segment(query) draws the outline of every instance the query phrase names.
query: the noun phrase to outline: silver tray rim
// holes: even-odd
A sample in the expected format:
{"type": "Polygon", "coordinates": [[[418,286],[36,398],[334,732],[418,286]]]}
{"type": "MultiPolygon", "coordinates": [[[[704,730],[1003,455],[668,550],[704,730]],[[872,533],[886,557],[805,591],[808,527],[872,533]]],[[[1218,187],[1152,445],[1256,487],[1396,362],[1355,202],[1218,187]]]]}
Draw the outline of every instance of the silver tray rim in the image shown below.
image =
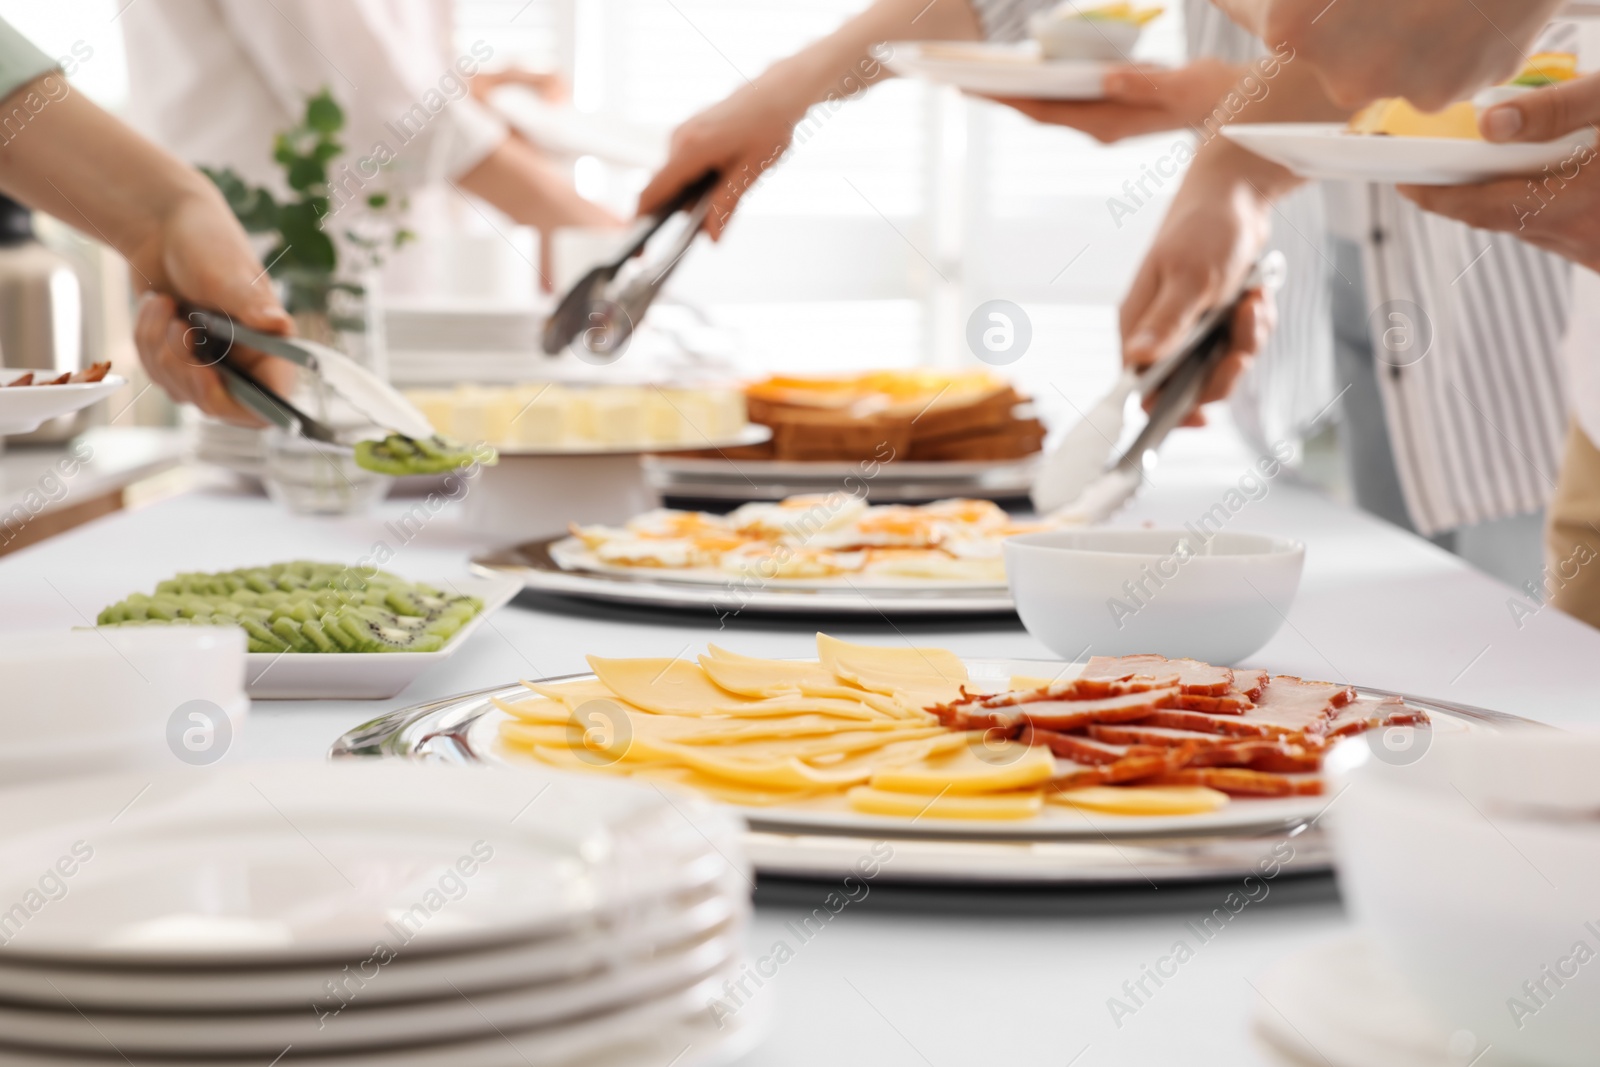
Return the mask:
{"type": "Polygon", "coordinates": [[[709,610],[716,614],[825,615],[952,617],[983,616],[1014,616],[1015,606],[1009,590],[998,592],[992,587],[970,593],[947,590],[929,592],[911,588],[800,589],[763,587],[740,589],[732,582],[725,586],[669,582],[650,576],[635,576],[563,569],[550,554],[550,546],[567,538],[566,534],[534,540],[471,557],[470,570],[482,576],[509,575],[521,578],[524,588],[531,591],[610,603],[684,610],[709,610]]]}
{"type": "MultiPolygon", "coordinates": [[[[756,871],[765,876],[831,880],[861,875],[858,863],[886,841],[895,851],[896,863],[879,874],[894,883],[1096,886],[1216,881],[1259,873],[1259,865],[1281,841],[1293,843],[1294,875],[1324,874],[1334,869],[1332,851],[1319,821],[1332,802],[1310,818],[1194,833],[1041,834],[1024,830],[965,835],[948,830],[908,827],[898,834],[802,827],[740,808],[748,826],[744,842],[756,871]]],[[[520,683],[488,687],[396,710],[352,729],[332,743],[329,759],[400,758],[458,764],[483,762],[467,740],[471,726],[492,708],[489,696],[527,691],[520,683]]],[[[1359,694],[1400,699],[1423,710],[1494,727],[1551,727],[1516,715],[1449,701],[1360,685],[1354,687],[1359,694]]],[[[536,680],[551,684],[593,677],[587,671],[536,680]]],[[[1014,659],[1007,662],[1060,666],[1060,661],[1014,659]]]]}

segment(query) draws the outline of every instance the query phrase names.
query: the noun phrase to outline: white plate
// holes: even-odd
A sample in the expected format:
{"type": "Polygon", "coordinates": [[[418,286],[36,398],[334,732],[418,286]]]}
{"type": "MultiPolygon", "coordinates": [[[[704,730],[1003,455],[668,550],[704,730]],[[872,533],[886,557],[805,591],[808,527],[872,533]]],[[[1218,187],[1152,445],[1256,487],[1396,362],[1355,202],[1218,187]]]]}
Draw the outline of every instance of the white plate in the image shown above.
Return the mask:
{"type": "MultiPolygon", "coordinates": [[[[462,996],[447,978],[424,1000],[392,1005],[366,1005],[355,987],[345,1008],[331,994],[289,1011],[266,1013],[143,1013],[58,1011],[0,1004],[0,1031],[7,1041],[53,1049],[98,1052],[109,1044],[127,1056],[191,1054],[253,1056],[265,1063],[291,1045],[300,1053],[352,1051],[395,1044],[492,1036],[507,1028],[559,1027],[564,1021],[607,1013],[672,996],[728,968],[742,949],[742,929],[712,937],[682,950],[594,976],[533,987],[481,991],[462,996]]],[[[342,972],[331,968],[327,980],[336,981],[342,972]]],[[[470,966],[462,966],[456,977],[470,973],[470,966]]],[[[382,983],[381,970],[372,983],[382,983]]]]}
{"type": "MultiPolygon", "coordinates": [[[[730,966],[706,980],[677,993],[628,1008],[553,1027],[508,1027],[488,1037],[342,1052],[292,1058],[297,1067],[520,1067],[525,1064],[557,1065],[581,1063],[585,1067],[721,1067],[743,1056],[760,1041],[770,1027],[770,1006],[766,998],[755,998],[732,1015],[711,1012],[707,1006],[724,995],[723,984],[739,976],[742,967],[730,966]]],[[[0,1046],[0,1067],[40,1067],[40,1063],[90,1063],[123,1064],[129,1060],[106,1052],[108,1046],[102,1040],[88,1057],[63,1059],[28,1048],[0,1046]]],[[[205,1054],[175,1059],[140,1055],[139,1067],[241,1067],[242,1063],[267,1063],[270,1058],[220,1059],[205,1054]]],[[[290,1050],[286,1047],[273,1051],[279,1057],[290,1050]]]]}
{"type": "Polygon", "coordinates": [[[984,586],[934,589],[914,584],[895,586],[842,583],[833,587],[780,587],[775,583],[751,582],[747,585],[725,579],[722,584],[662,581],[650,574],[620,574],[564,570],[550,555],[550,546],[563,538],[548,538],[473,558],[472,565],[478,573],[511,575],[531,591],[599,602],[712,613],[720,617],[743,614],[792,616],[845,615],[874,617],[962,617],[1010,614],[1015,610],[1009,588],[984,586]]]}
{"type": "Polygon", "coordinates": [[[427,669],[450,658],[485,622],[490,614],[506,605],[521,590],[521,582],[503,576],[472,576],[439,583],[435,586],[451,593],[476,596],[483,601],[483,610],[467,622],[441,650],[428,653],[250,653],[247,657],[247,690],[253,699],[389,699],[399,694],[427,669]]]}
{"type": "MultiPolygon", "coordinates": [[[[1295,826],[1311,820],[1327,805],[1329,797],[1237,798],[1215,812],[1181,816],[1124,816],[1047,804],[1042,814],[1032,819],[986,821],[896,818],[854,812],[839,796],[787,806],[734,809],[755,828],[823,834],[897,835],[922,834],[978,839],[1125,839],[1137,835],[1228,833],[1295,826]]],[[[333,755],[390,754],[428,757],[431,743],[445,741],[456,754],[464,752],[485,763],[518,766],[541,766],[533,758],[508,750],[499,741],[499,725],[510,717],[490,702],[490,694],[509,700],[528,693],[521,685],[497,688],[396,713],[351,733],[335,745],[333,755]]],[[[966,659],[974,689],[1002,689],[1012,676],[1068,678],[1078,667],[1060,662],[987,659],[966,659]]],[[[1438,731],[1462,731],[1480,728],[1485,720],[1470,714],[1453,714],[1447,706],[1423,701],[1438,731]]],[[[593,675],[576,675],[547,681],[576,681],[593,675]]]]}
{"type": "Polygon", "coordinates": [[[0,792],[0,900],[26,902],[37,896],[41,872],[60,871],[67,893],[33,905],[1,949],[11,966],[29,961],[97,966],[229,967],[342,964],[372,956],[378,944],[400,945],[408,956],[472,951],[516,940],[569,935],[577,924],[712,884],[727,873],[737,825],[710,805],[666,797],[658,790],[564,775],[392,765],[291,764],[101,778],[0,792]]]}
{"type": "Polygon", "coordinates": [[[889,43],[885,63],[895,74],[959,88],[966,92],[982,95],[1060,100],[1095,100],[1104,98],[1103,81],[1108,71],[1123,64],[1094,61],[1045,61],[1031,42],[1018,45],[971,42],[924,42],[905,41],[889,43]]]}
{"type": "Polygon", "coordinates": [[[602,561],[576,537],[567,537],[551,544],[548,551],[556,563],[569,572],[602,574],[640,579],[663,583],[714,587],[731,593],[739,589],[760,587],[785,590],[836,590],[892,593],[896,591],[980,592],[1002,595],[1008,587],[1005,581],[956,580],[864,574],[822,579],[763,578],[755,575],[746,577],[710,568],[648,568],[619,566],[602,561]]]}
{"type": "Polygon", "coordinates": [[[1427,185],[1469,184],[1515,175],[1540,173],[1545,166],[1556,166],[1574,156],[1584,146],[1593,144],[1593,136],[1575,136],[1555,142],[1528,144],[1497,144],[1461,139],[1380,136],[1351,134],[1342,123],[1261,123],[1224,126],[1223,133],[1248,150],[1308,178],[1427,185]]]}
{"type": "MultiPolygon", "coordinates": [[[[462,953],[416,956],[398,952],[392,959],[370,956],[349,963],[355,975],[344,994],[355,993],[363,1006],[433,997],[449,983],[466,994],[591,977],[611,968],[627,967],[666,950],[676,950],[744,923],[749,915],[748,888],[738,875],[730,871],[708,885],[635,908],[618,917],[582,926],[571,935],[515,942],[462,953]]],[[[85,1010],[179,1012],[277,1009],[304,1012],[307,1005],[321,1005],[324,1011],[339,1008],[338,995],[329,992],[330,973],[344,974],[343,968],[325,964],[304,968],[230,968],[224,960],[219,969],[63,966],[12,960],[0,950],[0,998],[11,1003],[58,1007],[64,997],[85,1010]]]]}
{"type": "MultiPolygon", "coordinates": [[[[78,411],[114,394],[128,383],[126,379],[115,375],[109,375],[100,382],[41,386],[0,387],[0,435],[19,434],[33,431],[51,419],[78,411]]],[[[25,372],[17,369],[0,370],[0,379],[11,381],[25,372]]]]}

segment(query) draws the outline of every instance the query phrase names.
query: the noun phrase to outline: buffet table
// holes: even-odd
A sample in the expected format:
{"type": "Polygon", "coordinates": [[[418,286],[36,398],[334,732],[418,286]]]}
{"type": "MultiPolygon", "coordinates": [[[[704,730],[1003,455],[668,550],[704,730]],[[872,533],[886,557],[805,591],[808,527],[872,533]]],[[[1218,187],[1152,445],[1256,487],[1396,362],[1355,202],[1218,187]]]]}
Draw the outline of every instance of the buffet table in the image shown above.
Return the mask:
{"type": "MultiPolygon", "coordinates": [[[[877,888],[805,939],[796,928],[829,887],[763,883],[751,950],[759,958],[783,940],[793,951],[761,992],[778,1010],[775,1033],[747,1062],[758,1065],[841,1063],[956,1065],[983,1063],[1073,1065],[1180,1063],[1225,1066],[1279,1063],[1252,1034],[1252,1014],[1273,1011],[1251,984],[1274,960],[1350,928],[1330,881],[1286,878],[1133,1013],[1114,1021],[1106,1003],[1227,894],[1229,886],[1079,895],[1035,891],[939,893],[877,888]]],[[[1600,661],[1600,634],[1471,569],[1438,548],[1281,478],[1228,514],[1228,528],[1300,538],[1309,544],[1304,582],[1284,629],[1253,662],[1278,672],[1345,681],[1499,709],[1562,726],[1600,722],[1591,665],[1600,661]]],[[[355,561],[382,541],[395,550],[388,569],[422,580],[459,574],[469,553],[482,547],[446,509],[404,541],[387,523],[416,502],[391,500],[376,517],[297,522],[261,498],[198,492],[100,520],[0,561],[1,628],[17,630],[84,626],[104,604],[182,570],[217,570],[290,558],[355,561]]],[[[583,671],[585,655],[672,656],[699,651],[709,639],[756,657],[812,656],[811,628],[755,618],[643,613],[524,597],[491,619],[457,655],[391,702],[258,702],[230,760],[318,759],[341,732],[394,708],[509,680],[583,671]]],[[[1250,458],[1209,434],[1181,436],[1147,492],[1117,522],[1179,526],[1196,520],[1238,488],[1250,458]]],[[[971,656],[1046,657],[1045,649],[1012,620],[974,623],[825,624],[841,637],[936,644],[971,656]]]]}

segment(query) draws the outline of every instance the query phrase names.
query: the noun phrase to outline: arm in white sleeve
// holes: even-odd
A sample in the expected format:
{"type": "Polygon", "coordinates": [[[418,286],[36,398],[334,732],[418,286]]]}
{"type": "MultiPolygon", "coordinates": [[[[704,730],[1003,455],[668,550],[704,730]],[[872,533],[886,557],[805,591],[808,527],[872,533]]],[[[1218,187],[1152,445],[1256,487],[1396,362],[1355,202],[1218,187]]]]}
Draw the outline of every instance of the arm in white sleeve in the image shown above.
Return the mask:
{"type": "Polygon", "coordinates": [[[443,179],[455,179],[473,169],[509,136],[506,126],[469,95],[466,82],[493,53],[483,41],[446,61],[426,6],[382,0],[271,0],[218,0],[220,10],[234,37],[289,114],[301,114],[307,98],[327,87],[346,112],[345,140],[349,165],[383,163],[385,173],[404,188],[415,188],[443,179]]]}

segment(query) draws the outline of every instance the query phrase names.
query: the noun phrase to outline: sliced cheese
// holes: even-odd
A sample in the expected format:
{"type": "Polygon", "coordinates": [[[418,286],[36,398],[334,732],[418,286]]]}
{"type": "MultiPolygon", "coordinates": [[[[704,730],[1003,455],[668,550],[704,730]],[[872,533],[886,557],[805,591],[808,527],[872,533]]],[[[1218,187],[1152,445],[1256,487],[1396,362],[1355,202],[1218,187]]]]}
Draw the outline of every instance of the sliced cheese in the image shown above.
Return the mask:
{"type": "Polygon", "coordinates": [[[870,783],[876,789],[903,793],[968,795],[999,792],[1041,785],[1055,776],[1055,761],[1048,748],[1024,746],[1014,741],[991,746],[978,741],[948,753],[918,762],[882,768],[873,774],[870,783]]]}
{"type": "Polygon", "coordinates": [[[846,796],[852,809],[865,813],[900,816],[911,818],[997,820],[1017,820],[1035,817],[1042,809],[1042,797],[1038,791],[974,796],[927,796],[881,790],[868,786],[862,786],[850,790],[846,796]]]}
{"type": "Polygon", "coordinates": [[[818,633],[817,646],[821,661],[834,675],[874,692],[894,696],[915,707],[926,708],[960,698],[962,685],[968,681],[968,673],[960,658],[947,650],[927,648],[855,645],[818,633]]]}
{"type": "Polygon", "coordinates": [[[523,681],[522,684],[535,693],[546,698],[560,703],[570,710],[574,710],[583,704],[593,700],[615,700],[619,699],[615,692],[598,679],[586,679],[578,681],[550,684],[523,681]]]}
{"type": "Polygon", "coordinates": [[[1477,109],[1470,101],[1453,104],[1438,112],[1424,113],[1402,98],[1389,98],[1376,101],[1355,114],[1350,121],[1350,130],[1358,134],[1475,140],[1483,140],[1479,130],[1477,109]]]}
{"type": "Polygon", "coordinates": [[[1216,810],[1229,802],[1227,794],[1205,787],[1150,787],[1097,786],[1047,793],[1050,802],[1107,813],[1142,816],[1200,814],[1216,810]]]}

